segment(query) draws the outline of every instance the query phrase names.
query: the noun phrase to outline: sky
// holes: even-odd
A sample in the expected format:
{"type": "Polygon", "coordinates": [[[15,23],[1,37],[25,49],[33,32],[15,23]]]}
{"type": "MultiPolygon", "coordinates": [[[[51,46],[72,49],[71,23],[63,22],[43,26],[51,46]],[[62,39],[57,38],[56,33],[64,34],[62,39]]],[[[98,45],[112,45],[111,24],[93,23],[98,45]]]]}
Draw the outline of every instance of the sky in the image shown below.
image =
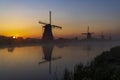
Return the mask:
{"type": "Polygon", "coordinates": [[[102,32],[108,37],[108,36],[112,36],[114,38],[119,38],[120,32],[120,0],[0,0],[0,35],[11,36],[15,36],[20,37],[20,36],[25,38],[29,37],[36,38],[41,38],[42,34],[42,26],[44,25],[38,24],[38,21],[42,21],[48,23],[49,23],[49,11],[52,11],[52,24],[57,25],[62,27],[62,30],[57,29],[53,29],[53,33],[55,37],[55,38],[62,37],[70,37],[68,38],[77,37],[82,37],[81,33],[83,33],[87,31],[87,27],[89,26],[90,28],[90,32],[94,32],[94,36],[97,37],[99,37],[100,36],[102,32]]]}

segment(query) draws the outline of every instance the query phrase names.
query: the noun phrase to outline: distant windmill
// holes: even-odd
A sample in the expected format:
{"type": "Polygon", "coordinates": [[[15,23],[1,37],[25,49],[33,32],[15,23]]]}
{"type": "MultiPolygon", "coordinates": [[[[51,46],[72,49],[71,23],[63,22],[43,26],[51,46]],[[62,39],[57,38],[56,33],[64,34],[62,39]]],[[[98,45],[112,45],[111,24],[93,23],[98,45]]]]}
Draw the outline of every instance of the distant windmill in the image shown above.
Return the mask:
{"type": "Polygon", "coordinates": [[[104,40],[105,40],[105,37],[102,31],[101,35],[101,39],[104,40]]]}
{"type": "Polygon", "coordinates": [[[87,33],[82,33],[82,34],[87,36],[87,40],[93,39],[92,38],[92,34],[95,34],[93,32],[89,32],[89,27],[88,25],[87,33]]]}
{"type": "Polygon", "coordinates": [[[42,40],[45,41],[52,41],[54,39],[52,31],[52,28],[57,28],[62,29],[62,27],[54,25],[51,24],[51,10],[49,13],[49,23],[47,23],[39,21],[39,24],[44,24],[46,26],[42,26],[43,33],[42,34],[42,40]]]}

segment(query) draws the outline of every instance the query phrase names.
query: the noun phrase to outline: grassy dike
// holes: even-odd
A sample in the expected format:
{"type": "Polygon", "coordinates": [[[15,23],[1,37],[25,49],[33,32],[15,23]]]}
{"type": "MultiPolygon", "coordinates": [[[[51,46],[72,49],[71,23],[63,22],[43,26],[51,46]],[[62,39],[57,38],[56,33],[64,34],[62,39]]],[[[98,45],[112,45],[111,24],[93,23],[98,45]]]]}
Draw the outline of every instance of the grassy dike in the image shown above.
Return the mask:
{"type": "Polygon", "coordinates": [[[116,46],[118,47],[114,47],[109,50],[111,51],[106,51],[104,52],[100,55],[95,58],[95,60],[90,63],[90,65],[85,66],[81,64],[78,64],[75,66],[73,71],[71,71],[67,69],[65,69],[63,78],[61,79],[64,80],[120,80],[120,46],[116,46]]]}

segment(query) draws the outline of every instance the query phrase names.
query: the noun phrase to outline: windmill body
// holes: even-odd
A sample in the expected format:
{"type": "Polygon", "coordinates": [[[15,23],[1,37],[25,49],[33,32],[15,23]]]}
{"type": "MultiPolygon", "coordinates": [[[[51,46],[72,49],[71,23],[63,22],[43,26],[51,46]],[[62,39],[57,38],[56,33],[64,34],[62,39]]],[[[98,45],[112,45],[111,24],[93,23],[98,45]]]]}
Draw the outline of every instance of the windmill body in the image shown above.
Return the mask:
{"type": "Polygon", "coordinates": [[[43,25],[44,29],[43,27],[44,30],[42,38],[42,40],[46,41],[47,40],[51,40],[49,41],[53,40],[53,39],[52,26],[50,24],[46,24],[44,27],[43,25]]]}
{"type": "Polygon", "coordinates": [[[92,39],[92,34],[91,33],[87,33],[87,39],[92,39]]]}

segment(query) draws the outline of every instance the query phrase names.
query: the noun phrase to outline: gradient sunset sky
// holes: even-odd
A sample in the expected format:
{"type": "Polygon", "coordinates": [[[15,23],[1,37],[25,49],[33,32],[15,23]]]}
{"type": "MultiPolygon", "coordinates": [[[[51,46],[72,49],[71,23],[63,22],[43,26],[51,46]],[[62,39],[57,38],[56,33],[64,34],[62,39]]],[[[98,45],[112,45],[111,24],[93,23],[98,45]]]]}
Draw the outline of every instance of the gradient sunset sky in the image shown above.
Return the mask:
{"type": "Polygon", "coordinates": [[[120,0],[0,0],[0,35],[11,36],[20,36],[25,38],[28,37],[34,37],[41,38],[42,34],[42,25],[37,23],[39,20],[45,22],[50,22],[48,21],[49,17],[48,12],[51,11],[52,11],[52,24],[59,25],[57,26],[61,26],[64,28],[61,30],[57,29],[53,29],[54,36],[57,38],[58,37],[72,37],[79,36],[77,37],[83,36],[80,34],[87,31],[88,24],[90,27],[90,31],[95,33],[94,36],[98,36],[103,32],[106,36],[110,36],[110,35],[114,38],[120,38],[120,0]]]}

